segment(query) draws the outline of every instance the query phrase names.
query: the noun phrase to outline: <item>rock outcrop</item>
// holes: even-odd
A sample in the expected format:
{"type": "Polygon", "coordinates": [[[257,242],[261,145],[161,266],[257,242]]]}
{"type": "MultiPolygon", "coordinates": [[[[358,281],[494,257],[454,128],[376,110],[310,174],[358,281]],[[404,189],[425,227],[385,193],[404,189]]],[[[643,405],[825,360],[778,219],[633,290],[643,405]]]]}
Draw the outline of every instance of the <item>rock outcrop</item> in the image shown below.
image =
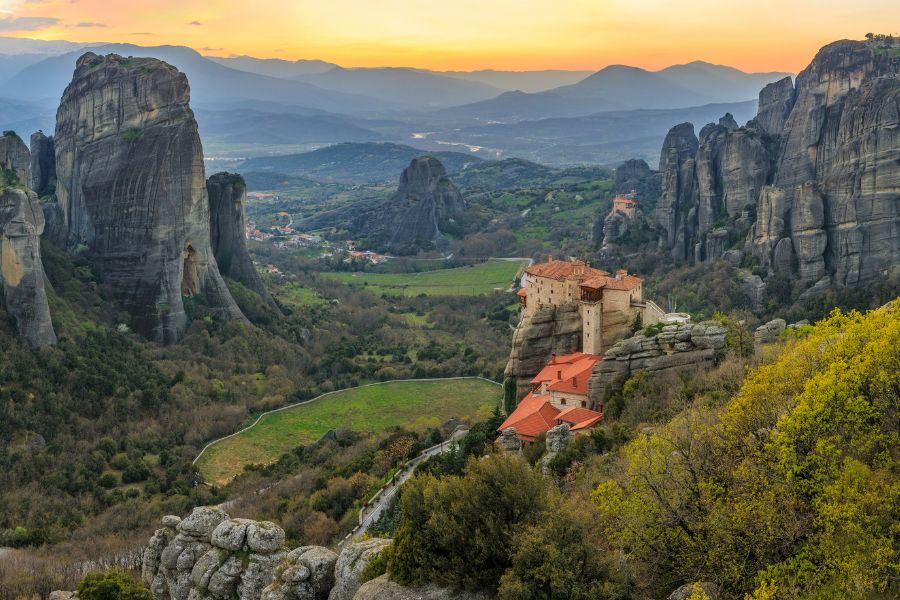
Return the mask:
{"type": "Polygon", "coordinates": [[[360,578],[367,564],[378,557],[384,550],[392,544],[392,540],[379,538],[372,538],[357,543],[351,544],[344,548],[338,557],[334,569],[334,586],[328,596],[328,600],[352,600],[362,584],[360,578]]]}
{"type": "Polygon", "coordinates": [[[354,596],[354,600],[485,600],[489,597],[485,594],[466,592],[459,592],[435,586],[407,587],[389,580],[385,574],[364,584],[354,596]]]}
{"type": "Polygon", "coordinates": [[[7,183],[13,183],[28,186],[30,182],[31,156],[28,148],[19,136],[14,131],[4,131],[0,138],[0,165],[5,171],[3,176],[7,183]]]}
{"type": "Polygon", "coordinates": [[[41,130],[32,134],[30,141],[31,162],[30,167],[30,187],[40,197],[54,193],[56,185],[55,152],[53,137],[47,137],[41,130]]]}
{"type": "Polygon", "coordinates": [[[262,298],[274,306],[274,303],[253,263],[246,246],[245,222],[246,184],[241,175],[221,172],[208,177],[206,184],[209,201],[210,221],[210,242],[220,273],[224,276],[235,280],[257,293],[262,298]]]}
{"type": "Polygon", "coordinates": [[[517,387],[517,396],[520,400],[530,389],[530,382],[551,358],[553,354],[562,355],[578,350],[581,343],[583,325],[578,306],[575,303],[557,306],[547,306],[537,309],[531,317],[523,317],[513,334],[510,357],[505,370],[505,377],[514,377],[517,387]]]}
{"type": "Polygon", "coordinates": [[[438,159],[430,156],[414,158],[401,175],[397,192],[385,202],[379,203],[355,217],[351,223],[351,229],[382,247],[395,252],[411,252],[430,247],[443,247],[447,241],[441,229],[452,223],[454,218],[460,216],[465,209],[465,203],[458,189],[447,176],[444,168],[438,159]]]}
{"type": "Polygon", "coordinates": [[[4,187],[0,179],[0,278],[2,282],[6,311],[15,319],[19,334],[31,347],[39,347],[53,344],[57,341],[51,320],[45,287],[45,276],[41,260],[40,237],[44,228],[44,219],[40,204],[34,192],[10,187],[4,187]]]}
{"type": "Polygon", "coordinates": [[[754,333],[754,339],[757,344],[771,343],[777,340],[783,331],[786,329],[787,325],[785,319],[774,319],[758,327],[754,333]]]}
{"type": "Polygon", "coordinates": [[[703,368],[713,365],[724,353],[726,348],[726,328],[715,322],[704,322],[699,324],[665,325],[658,334],[648,337],[641,333],[618,342],[605,353],[604,360],[595,367],[589,382],[589,396],[602,404],[611,388],[619,384],[637,371],[643,370],[653,374],[684,369],[703,368]]]}
{"type": "Polygon", "coordinates": [[[655,216],[663,231],[660,242],[678,263],[714,259],[740,247],[753,254],[769,275],[782,274],[801,291],[828,278],[832,286],[849,287],[863,286],[884,276],[900,263],[900,163],[900,61],[895,48],[881,48],[870,42],[842,41],[825,46],[792,83],[789,77],[768,85],[760,92],[758,115],[741,128],[727,115],[717,124],[706,125],[695,143],[691,124],[678,124],[668,133],[661,152],[662,192],[655,216]],[[719,238],[710,245],[711,231],[719,238]]]}
{"type": "Polygon", "coordinates": [[[522,442],[517,433],[515,427],[508,427],[501,432],[498,438],[498,442],[501,449],[505,452],[517,454],[521,452],[522,448],[522,442]]]}
{"type": "Polygon", "coordinates": [[[189,325],[182,297],[202,294],[210,311],[223,319],[243,319],[220,274],[210,245],[209,211],[201,145],[194,116],[189,106],[189,87],[185,75],[166,63],[152,58],[126,58],[113,54],[103,57],[89,52],[78,59],[72,82],[67,86],[58,111],[55,138],[57,193],[62,222],[59,240],[71,251],[85,251],[103,282],[109,286],[119,302],[131,315],[133,329],[156,341],[169,344],[180,339],[189,325]]]}
{"type": "Polygon", "coordinates": [[[361,586],[360,577],[366,565],[391,544],[391,540],[375,538],[346,545],[339,555],[327,548],[316,546],[303,546],[293,549],[285,548],[285,533],[279,526],[271,522],[232,518],[218,507],[197,507],[184,519],[171,515],[163,518],[163,527],[155,531],[142,555],[141,578],[156,600],[352,600],[361,586]]]}
{"type": "Polygon", "coordinates": [[[621,194],[635,193],[635,198],[642,207],[651,207],[655,206],[659,198],[661,190],[661,173],[650,169],[649,165],[643,159],[630,159],[618,166],[615,171],[615,182],[617,192],[621,194]]]}
{"type": "Polygon", "coordinates": [[[542,473],[545,478],[551,475],[550,463],[555,457],[566,449],[571,439],[571,432],[568,424],[563,423],[548,430],[546,434],[546,452],[542,460],[542,473]]]}

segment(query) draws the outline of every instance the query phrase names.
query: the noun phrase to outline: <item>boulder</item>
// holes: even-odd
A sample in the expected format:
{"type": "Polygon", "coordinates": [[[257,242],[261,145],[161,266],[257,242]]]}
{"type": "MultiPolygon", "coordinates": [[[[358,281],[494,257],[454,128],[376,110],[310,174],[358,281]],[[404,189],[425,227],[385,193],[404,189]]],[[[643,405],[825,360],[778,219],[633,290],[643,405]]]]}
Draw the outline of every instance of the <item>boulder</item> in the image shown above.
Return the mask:
{"type": "Polygon", "coordinates": [[[508,427],[502,431],[499,437],[499,443],[500,447],[503,451],[517,454],[521,452],[522,448],[522,443],[518,436],[514,427],[508,427]]]}
{"type": "Polygon", "coordinates": [[[546,432],[546,452],[542,460],[542,474],[548,478],[551,474],[549,463],[560,453],[566,449],[571,439],[571,432],[568,424],[563,423],[550,429],[546,432]]]}
{"type": "Polygon", "coordinates": [[[374,538],[360,542],[348,544],[340,553],[335,564],[335,582],[327,600],[352,600],[361,585],[360,577],[367,564],[380,555],[393,541],[388,539],[374,538]]]}
{"type": "Polygon", "coordinates": [[[696,582],[698,583],[686,584],[681,586],[674,591],[669,595],[667,600],[687,600],[699,591],[705,594],[711,600],[719,600],[720,597],[718,585],[710,582],[696,582]]]}
{"type": "Polygon", "coordinates": [[[261,553],[270,553],[275,551],[283,546],[285,538],[284,530],[272,522],[264,521],[259,522],[252,522],[247,526],[246,533],[247,545],[251,551],[261,553]]]}
{"type": "Polygon", "coordinates": [[[488,596],[484,594],[464,592],[458,592],[445,588],[435,586],[413,587],[406,587],[389,580],[387,575],[383,575],[362,585],[354,596],[354,600],[486,600],[488,596]]]}
{"type": "Polygon", "coordinates": [[[153,58],[123,57],[113,54],[102,57],[88,51],[78,59],[71,83],[66,88],[59,107],[54,138],[57,180],[56,194],[63,219],[58,241],[71,251],[85,252],[102,281],[110,288],[121,306],[131,314],[132,329],[162,344],[180,341],[189,324],[182,297],[202,294],[209,310],[220,319],[243,319],[218,270],[210,244],[210,221],[202,148],[194,115],[189,105],[189,88],[186,76],[170,65],[153,58]]]}
{"type": "Polygon", "coordinates": [[[335,566],[339,555],[326,548],[315,546],[302,546],[289,552],[277,569],[282,575],[262,591],[261,600],[327,600],[330,592],[335,584],[335,566]]]}
{"type": "Polygon", "coordinates": [[[226,512],[216,507],[203,506],[194,508],[190,515],[179,522],[176,528],[178,532],[185,535],[192,536],[200,540],[209,541],[213,532],[218,525],[229,518],[226,512]]]}
{"type": "Polygon", "coordinates": [[[786,327],[786,323],[784,319],[779,318],[770,321],[758,327],[754,333],[754,339],[757,344],[771,343],[777,340],[786,327]]]}

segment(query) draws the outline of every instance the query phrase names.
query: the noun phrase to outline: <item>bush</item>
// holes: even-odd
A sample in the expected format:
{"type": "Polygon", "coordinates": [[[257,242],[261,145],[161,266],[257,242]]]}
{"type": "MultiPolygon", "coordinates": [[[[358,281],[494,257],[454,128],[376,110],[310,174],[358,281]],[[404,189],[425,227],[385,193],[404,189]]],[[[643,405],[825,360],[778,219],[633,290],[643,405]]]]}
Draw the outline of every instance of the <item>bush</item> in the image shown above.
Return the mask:
{"type": "Polygon", "coordinates": [[[122,569],[111,569],[107,571],[90,573],[77,585],[79,600],[153,600],[153,597],[140,581],[122,569]]]}

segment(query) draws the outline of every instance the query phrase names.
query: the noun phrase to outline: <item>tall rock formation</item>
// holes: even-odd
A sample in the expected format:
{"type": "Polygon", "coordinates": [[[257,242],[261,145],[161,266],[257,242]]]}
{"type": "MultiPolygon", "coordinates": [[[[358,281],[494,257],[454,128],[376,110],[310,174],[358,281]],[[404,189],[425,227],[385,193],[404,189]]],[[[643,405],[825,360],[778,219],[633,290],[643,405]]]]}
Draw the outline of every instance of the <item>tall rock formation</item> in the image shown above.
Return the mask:
{"type": "Polygon", "coordinates": [[[896,46],[883,48],[884,42],[839,41],[824,47],[792,85],[789,77],[769,85],[760,92],[758,117],[738,128],[728,114],[719,124],[705,126],[695,146],[690,124],[681,124],[670,130],[661,152],[662,195],[655,215],[663,231],[660,244],[670,250],[675,261],[700,261],[718,257],[730,247],[740,246],[754,255],[769,274],[780,274],[804,288],[826,289],[829,281],[840,288],[864,285],[884,276],[900,262],[900,120],[900,60],[896,46]]]}
{"type": "Polygon", "coordinates": [[[401,175],[398,190],[388,201],[379,204],[353,219],[351,228],[390,250],[397,252],[409,252],[429,246],[441,247],[447,242],[441,229],[449,224],[465,210],[465,203],[459,191],[448,177],[440,161],[430,155],[414,158],[401,175]]]}
{"type": "Polygon", "coordinates": [[[34,192],[3,186],[0,180],[0,273],[7,312],[15,319],[20,336],[33,348],[57,343],[51,320],[44,282],[45,277],[40,255],[40,236],[44,228],[44,218],[40,205],[34,192]]]}
{"type": "Polygon", "coordinates": [[[253,263],[246,246],[245,222],[246,184],[241,175],[221,172],[210,176],[206,183],[209,201],[210,219],[210,239],[212,248],[220,273],[241,283],[258,294],[265,300],[275,305],[253,263]]]}
{"type": "Polygon", "coordinates": [[[798,75],[791,108],[782,129],[769,132],[778,136],[779,150],[772,187],[764,192],[770,219],[757,221],[751,241],[753,252],[771,272],[787,268],[805,287],[829,276],[837,286],[860,286],[877,279],[900,262],[900,118],[900,58],[894,49],[882,49],[868,42],[839,41],[822,48],[808,67],[798,75]]]}
{"type": "Polygon", "coordinates": [[[13,131],[4,131],[0,137],[0,165],[5,171],[4,176],[8,182],[11,178],[17,183],[26,186],[30,184],[30,174],[31,156],[28,148],[19,136],[13,131]]]}
{"type": "Polygon", "coordinates": [[[104,57],[89,52],[78,59],[72,82],[66,87],[57,115],[55,142],[58,202],[62,220],[60,236],[67,249],[87,252],[104,283],[110,286],[120,304],[131,314],[133,329],[157,341],[168,344],[179,340],[189,325],[182,297],[203,294],[210,309],[222,319],[243,319],[218,271],[210,243],[210,219],[201,145],[196,121],[189,105],[189,87],[185,75],[166,63],[152,58],[126,58],[113,54],[104,57]]]}
{"type": "Polygon", "coordinates": [[[539,308],[529,317],[523,317],[513,335],[510,357],[505,370],[505,377],[514,378],[517,388],[517,398],[520,399],[531,390],[530,382],[551,358],[553,354],[562,355],[579,350],[581,345],[583,324],[577,303],[557,306],[546,306],[539,308]]]}
{"type": "Polygon", "coordinates": [[[40,198],[55,191],[56,181],[54,144],[52,136],[47,137],[41,130],[32,134],[30,142],[31,159],[30,168],[30,187],[40,198]]]}

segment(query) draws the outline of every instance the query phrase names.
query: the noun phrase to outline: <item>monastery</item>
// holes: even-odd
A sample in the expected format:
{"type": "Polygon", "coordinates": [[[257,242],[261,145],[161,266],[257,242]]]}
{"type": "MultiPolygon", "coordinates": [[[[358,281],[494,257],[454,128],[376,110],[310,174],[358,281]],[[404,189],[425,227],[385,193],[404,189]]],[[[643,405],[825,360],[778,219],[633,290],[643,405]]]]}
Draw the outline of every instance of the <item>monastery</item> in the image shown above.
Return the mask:
{"type": "Polygon", "coordinates": [[[590,400],[588,385],[595,365],[603,360],[603,353],[616,342],[630,334],[632,325],[638,316],[644,326],[658,323],[665,318],[665,313],[654,303],[643,298],[642,279],[619,269],[614,276],[579,260],[555,261],[551,258],[546,262],[526,267],[518,294],[522,308],[522,320],[530,319],[540,308],[577,304],[582,322],[582,350],[558,357],[554,355],[549,362],[531,382],[531,389],[499,428],[503,430],[513,426],[522,442],[533,443],[537,436],[557,425],[567,423],[574,434],[586,433],[602,420],[602,407],[590,400]]]}

